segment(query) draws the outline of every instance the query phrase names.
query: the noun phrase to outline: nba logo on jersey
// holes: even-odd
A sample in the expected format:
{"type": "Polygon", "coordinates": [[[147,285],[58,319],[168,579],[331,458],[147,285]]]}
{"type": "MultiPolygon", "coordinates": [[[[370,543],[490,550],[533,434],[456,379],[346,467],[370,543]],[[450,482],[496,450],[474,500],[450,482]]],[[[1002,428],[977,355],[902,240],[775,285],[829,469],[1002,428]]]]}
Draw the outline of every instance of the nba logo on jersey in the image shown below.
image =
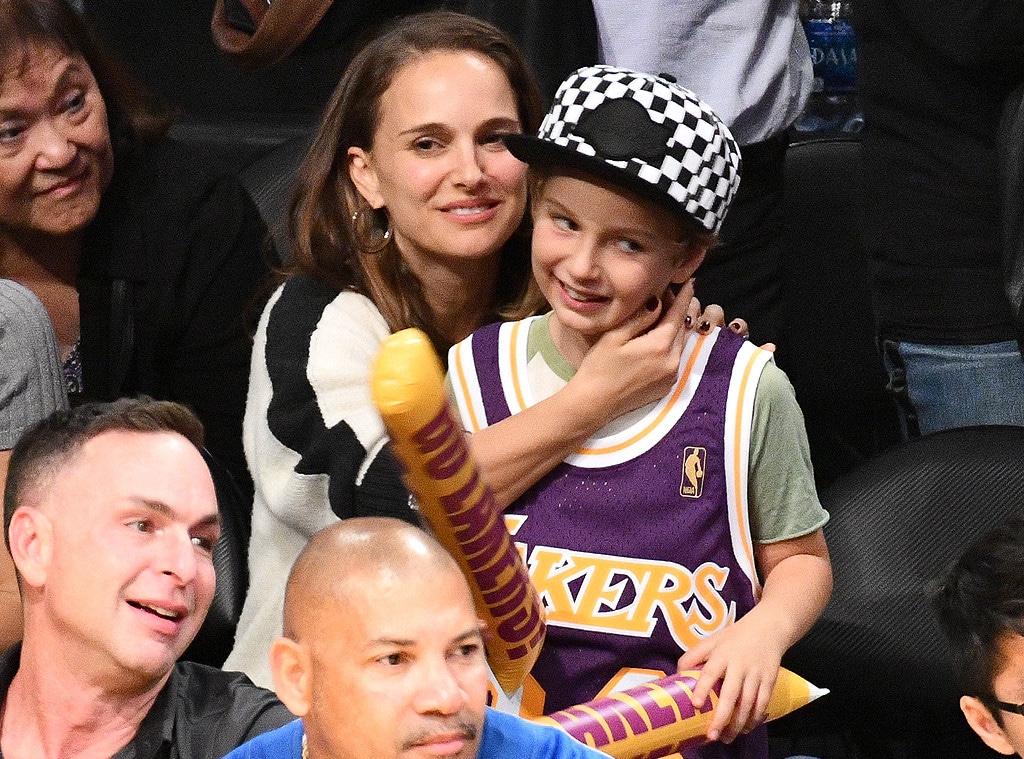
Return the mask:
{"type": "Polygon", "coordinates": [[[684,449],[680,494],[683,498],[699,498],[702,492],[705,474],[705,465],[707,453],[706,448],[702,447],[689,446],[684,449]]]}

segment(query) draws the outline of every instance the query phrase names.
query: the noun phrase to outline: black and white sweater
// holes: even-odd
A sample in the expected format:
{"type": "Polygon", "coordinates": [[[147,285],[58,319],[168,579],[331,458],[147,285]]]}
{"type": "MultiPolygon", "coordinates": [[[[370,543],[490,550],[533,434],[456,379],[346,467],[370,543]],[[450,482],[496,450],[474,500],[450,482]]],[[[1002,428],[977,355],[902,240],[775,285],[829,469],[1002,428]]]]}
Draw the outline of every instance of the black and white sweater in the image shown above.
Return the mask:
{"type": "Polygon", "coordinates": [[[249,590],[237,630],[234,649],[223,667],[243,671],[258,685],[273,688],[266,656],[271,642],[281,633],[285,583],[292,563],[313,533],[337,520],[355,516],[392,516],[416,522],[396,464],[386,447],[386,431],[370,396],[368,381],[371,363],[390,329],[370,299],[353,292],[337,292],[307,275],[294,275],[276,291],[263,312],[255,337],[243,429],[245,455],[255,486],[249,554],[249,590]]]}

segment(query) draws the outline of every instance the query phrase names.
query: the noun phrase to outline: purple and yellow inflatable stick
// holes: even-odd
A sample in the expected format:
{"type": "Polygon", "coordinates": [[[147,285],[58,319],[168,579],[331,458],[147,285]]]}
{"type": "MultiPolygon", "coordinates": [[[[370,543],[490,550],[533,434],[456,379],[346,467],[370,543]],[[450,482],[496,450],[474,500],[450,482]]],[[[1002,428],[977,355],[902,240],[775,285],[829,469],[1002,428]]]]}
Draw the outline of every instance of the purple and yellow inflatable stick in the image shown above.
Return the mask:
{"type": "Polygon", "coordinates": [[[490,667],[499,685],[510,694],[521,686],[537,658],[544,638],[544,609],[507,529],[493,494],[482,479],[468,449],[462,427],[457,423],[444,390],[442,368],[427,337],[420,330],[408,329],[392,334],[382,345],[371,371],[371,393],[391,438],[391,448],[403,466],[405,482],[438,540],[452,553],[468,579],[477,612],[492,632],[485,642],[490,667]]]}
{"type": "MultiPolygon", "coordinates": [[[[672,676],[656,680],[539,718],[534,722],[557,726],[579,741],[618,759],[654,759],[696,747],[707,741],[706,733],[717,704],[717,689],[699,710],[694,708],[689,698],[701,672],[685,671],[672,676]]],[[[829,691],[817,687],[785,668],[781,667],[769,702],[767,720],[776,719],[814,700],[829,691]]]]}
{"type": "MultiPolygon", "coordinates": [[[[544,636],[543,606],[508,532],[492,492],[482,481],[444,391],[442,369],[427,337],[417,329],[396,332],[383,343],[371,373],[371,392],[391,437],[392,448],[405,469],[404,480],[437,537],[456,558],[469,582],[477,612],[495,635],[486,641],[489,664],[500,686],[510,694],[521,686],[538,656],[544,636]]],[[[714,690],[702,710],[695,710],[689,699],[700,672],[691,671],[656,680],[536,719],[540,723],[558,726],[578,740],[618,759],[651,759],[703,744],[718,700],[714,690]]],[[[768,707],[768,720],[780,717],[828,692],[783,668],[779,673],[768,707]]]]}

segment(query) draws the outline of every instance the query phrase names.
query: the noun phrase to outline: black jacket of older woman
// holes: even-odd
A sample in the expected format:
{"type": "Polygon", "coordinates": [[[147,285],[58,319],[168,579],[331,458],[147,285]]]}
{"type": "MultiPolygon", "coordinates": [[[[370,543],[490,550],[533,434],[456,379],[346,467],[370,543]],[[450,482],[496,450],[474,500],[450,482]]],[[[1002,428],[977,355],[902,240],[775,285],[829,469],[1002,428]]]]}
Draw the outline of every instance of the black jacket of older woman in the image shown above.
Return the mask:
{"type": "Polygon", "coordinates": [[[249,329],[261,304],[255,301],[269,277],[266,229],[251,198],[234,178],[213,176],[193,157],[185,144],[165,140],[122,157],[95,219],[87,230],[78,285],[80,308],[83,399],[104,400],[143,393],[159,399],[182,402],[194,410],[205,426],[207,449],[232,474],[247,504],[251,501],[252,487],[242,449],[241,426],[247,390],[251,344],[249,329]]]}

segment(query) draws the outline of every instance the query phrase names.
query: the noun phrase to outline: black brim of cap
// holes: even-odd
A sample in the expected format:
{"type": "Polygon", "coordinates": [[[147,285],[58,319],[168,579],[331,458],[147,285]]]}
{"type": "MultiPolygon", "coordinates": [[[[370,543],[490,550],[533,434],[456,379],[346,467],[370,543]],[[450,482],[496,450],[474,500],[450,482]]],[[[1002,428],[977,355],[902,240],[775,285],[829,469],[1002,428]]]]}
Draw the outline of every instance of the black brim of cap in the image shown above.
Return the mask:
{"type": "Polygon", "coordinates": [[[704,224],[686,210],[683,203],[672,198],[662,189],[642,179],[630,171],[610,164],[598,157],[586,155],[568,147],[532,136],[520,134],[507,134],[502,137],[510,153],[519,160],[530,165],[548,167],[557,167],[576,170],[593,175],[614,185],[630,191],[675,214],[680,214],[705,229],[704,224]]]}

